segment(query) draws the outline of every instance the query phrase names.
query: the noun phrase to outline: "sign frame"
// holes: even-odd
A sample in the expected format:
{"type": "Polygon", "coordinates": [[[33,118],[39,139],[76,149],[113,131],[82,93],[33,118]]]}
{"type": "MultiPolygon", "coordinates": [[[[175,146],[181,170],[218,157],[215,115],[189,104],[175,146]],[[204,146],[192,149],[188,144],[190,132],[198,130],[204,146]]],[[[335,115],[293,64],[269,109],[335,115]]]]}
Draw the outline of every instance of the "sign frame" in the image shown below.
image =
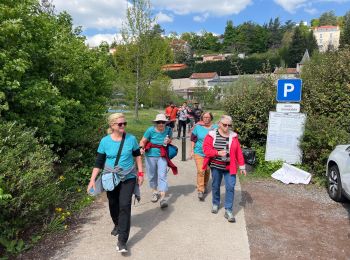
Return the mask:
{"type": "Polygon", "coordinates": [[[281,103],[286,102],[288,103],[293,102],[299,102],[301,101],[302,93],[302,79],[299,78],[295,79],[297,78],[293,79],[278,79],[277,83],[276,94],[276,100],[281,103]],[[286,92],[291,94],[294,96],[290,97],[286,96],[286,92]],[[292,87],[294,89],[288,89],[288,87],[292,87]],[[298,87],[297,88],[297,89],[294,88],[298,87]]]}

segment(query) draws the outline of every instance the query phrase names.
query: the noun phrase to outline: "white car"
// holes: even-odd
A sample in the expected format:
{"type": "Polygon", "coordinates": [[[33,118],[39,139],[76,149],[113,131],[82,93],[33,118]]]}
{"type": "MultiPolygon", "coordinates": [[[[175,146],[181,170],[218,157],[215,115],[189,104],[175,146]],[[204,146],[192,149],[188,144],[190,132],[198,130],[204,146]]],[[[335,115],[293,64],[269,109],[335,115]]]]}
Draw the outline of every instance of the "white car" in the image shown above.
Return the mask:
{"type": "Polygon", "coordinates": [[[344,197],[350,199],[350,144],[345,145],[339,145],[333,150],[329,156],[327,164],[327,168],[326,172],[328,183],[328,193],[331,198],[336,201],[343,201],[344,197]]]}

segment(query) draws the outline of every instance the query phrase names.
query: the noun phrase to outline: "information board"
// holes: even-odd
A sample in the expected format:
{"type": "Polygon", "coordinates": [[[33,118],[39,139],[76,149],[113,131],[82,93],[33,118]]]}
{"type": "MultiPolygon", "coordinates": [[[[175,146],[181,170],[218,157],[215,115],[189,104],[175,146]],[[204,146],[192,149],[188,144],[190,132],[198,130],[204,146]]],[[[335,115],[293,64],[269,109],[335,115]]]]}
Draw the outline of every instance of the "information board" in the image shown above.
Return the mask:
{"type": "Polygon", "coordinates": [[[301,163],[302,157],[302,152],[299,146],[300,140],[303,134],[306,115],[302,113],[284,113],[274,112],[270,111],[269,116],[268,130],[266,147],[265,160],[268,161],[281,160],[290,164],[301,163]]]}

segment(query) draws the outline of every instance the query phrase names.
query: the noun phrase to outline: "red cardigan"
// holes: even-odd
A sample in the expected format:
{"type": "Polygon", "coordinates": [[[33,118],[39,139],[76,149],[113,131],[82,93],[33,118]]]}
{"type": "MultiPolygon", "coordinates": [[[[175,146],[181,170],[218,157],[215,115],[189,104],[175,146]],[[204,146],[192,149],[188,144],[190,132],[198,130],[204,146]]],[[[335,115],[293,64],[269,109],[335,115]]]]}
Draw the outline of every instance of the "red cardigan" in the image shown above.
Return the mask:
{"type": "MultiPolygon", "coordinates": [[[[237,163],[238,161],[239,168],[243,170],[244,168],[245,170],[245,164],[243,155],[238,138],[238,135],[234,132],[230,131],[229,140],[230,158],[230,162],[226,169],[230,171],[228,172],[232,175],[237,173],[237,163]]],[[[217,156],[218,152],[214,147],[214,145],[216,137],[216,130],[211,130],[207,135],[204,140],[203,145],[203,149],[205,156],[202,169],[205,170],[207,167],[211,159],[215,158],[217,156]]]]}

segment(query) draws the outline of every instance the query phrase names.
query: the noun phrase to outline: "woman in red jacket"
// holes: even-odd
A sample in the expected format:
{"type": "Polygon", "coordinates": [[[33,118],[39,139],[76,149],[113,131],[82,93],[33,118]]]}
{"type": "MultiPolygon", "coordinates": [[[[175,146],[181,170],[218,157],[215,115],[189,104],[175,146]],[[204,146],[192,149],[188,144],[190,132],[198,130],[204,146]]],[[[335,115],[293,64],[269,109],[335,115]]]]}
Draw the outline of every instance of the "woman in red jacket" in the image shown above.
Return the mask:
{"type": "Polygon", "coordinates": [[[225,180],[225,190],[226,188],[224,208],[225,206],[225,217],[230,222],[235,222],[235,219],[233,215],[234,191],[234,187],[236,182],[237,164],[238,163],[240,173],[246,175],[244,160],[237,133],[229,130],[232,125],[232,117],[223,114],[219,122],[219,128],[215,130],[209,131],[208,135],[204,138],[203,149],[205,156],[202,169],[205,170],[209,163],[211,169],[212,175],[212,213],[218,213],[220,202],[220,187],[223,176],[225,180]]]}

